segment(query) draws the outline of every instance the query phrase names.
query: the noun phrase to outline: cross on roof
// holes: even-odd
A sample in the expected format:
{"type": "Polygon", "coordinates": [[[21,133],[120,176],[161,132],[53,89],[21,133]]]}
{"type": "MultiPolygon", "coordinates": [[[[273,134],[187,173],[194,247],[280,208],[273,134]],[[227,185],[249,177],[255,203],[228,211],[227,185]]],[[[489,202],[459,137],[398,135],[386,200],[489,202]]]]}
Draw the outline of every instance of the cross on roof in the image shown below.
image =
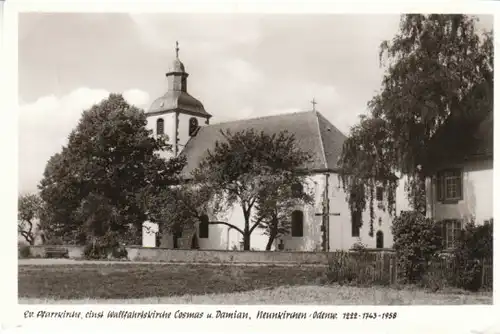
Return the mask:
{"type": "Polygon", "coordinates": [[[311,102],[313,106],[313,111],[316,111],[316,108],[315,107],[317,103],[313,97],[313,100],[311,102]]]}
{"type": "Polygon", "coordinates": [[[176,56],[178,59],[179,51],[179,44],[177,40],[176,42],[176,56]]]}

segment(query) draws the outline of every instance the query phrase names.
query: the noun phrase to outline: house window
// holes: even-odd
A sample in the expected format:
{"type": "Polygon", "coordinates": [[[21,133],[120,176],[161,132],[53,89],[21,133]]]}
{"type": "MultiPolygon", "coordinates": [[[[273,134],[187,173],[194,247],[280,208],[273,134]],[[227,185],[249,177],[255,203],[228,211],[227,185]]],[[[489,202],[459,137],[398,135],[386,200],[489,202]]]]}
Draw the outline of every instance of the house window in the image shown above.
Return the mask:
{"type": "Polygon", "coordinates": [[[379,230],[376,234],[376,248],[384,248],[384,237],[383,232],[379,230]]]}
{"type": "Polygon", "coordinates": [[[383,201],[383,195],[384,191],[383,187],[377,187],[376,190],[376,200],[379,201],[383,201]]]}
{"type": "Polygon", "coordinates": [[[351,213],[351,220],[352,234],[351,232],[352,237],[359,237],[360,235],[360,228],[361,224],[362,212],[360,211],[356,211],[351,213]]]}
{"type": "Polygon", "coordinates": [[[459,220],[446,220],[442,222],[443,226],[444,238],[444,243],[445,249],[450,249],[454,247],[462,228],[462,222],[459,220]]]}
{"type": "Polygon", "coordinates": [[[292,219],[291,226],[291,231],[292,237],[303,237],[303,212],[299,210],[297,210],[292,212],[291,221],[292,219]]]}
{"type": "Polygon", "coordinates": [[[298,183],[293,183],[291,187],[292,195],[294,198],[298,198],[302,195],[303,191],[303,187],[302,184],[298,183]]]}
{"type": "Polygon", "coordinates": [[[199,229],[199,238],[208,238],[209,236],[209,219],[207,215],[203,215],[200,220],[199,229]]]}
{"type": "Polygon", "coordinates": [[[164,135],[164,120],[162,118],[158,118],[156,124],[156,131],[157,135],[164,135]]]}
{"type": "Polygon", "coordinates": [[[437,189],[438,200],[444,202],[457,202],[463,198],[462,183],[462,173],[460,169],[454,169],[452,170],[448,170],[438,173],[437,182],[438,180],[437,189]]]}
{"type": "Polygon", "coordinates": [[[189,119],[189,136],[191,136],[195,135],[196,131],[198,128],[198,122],[197,118],[193,117],[189,119]]]}

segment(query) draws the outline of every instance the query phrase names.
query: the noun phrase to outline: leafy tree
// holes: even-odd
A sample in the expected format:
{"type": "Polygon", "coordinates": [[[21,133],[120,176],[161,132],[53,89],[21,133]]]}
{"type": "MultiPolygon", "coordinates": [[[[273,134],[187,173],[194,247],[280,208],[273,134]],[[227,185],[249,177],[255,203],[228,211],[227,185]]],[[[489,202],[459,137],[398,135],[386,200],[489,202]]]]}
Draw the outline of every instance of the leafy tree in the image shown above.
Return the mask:
{"type": "Polygon", "coordinates": [[[440,227],[431,219],[425,217],[422,213],[415,211],[403,211],[400,216],[395,218],[392,225],[392,231],[394,238],[394,243],[393,247],[397,253],[398,264],[402,269],[404,276],[404,280],[408,283],[414,283],[422,278],[427,269],[427,264],[438,251],[442,249],[443,241],[440,227]]]}
{"type": "Polygon", "coordinates": [[[265,192],[269,189],[280,189],[276,185],[290,186],[298,182],[301,183],[303,176],[300,171],[304,164],[310,160],[310,154],[300,150],[294,136],[289,134],[285,131],[276,134],[268,135],[263,132],[257,133],[252,129],[233,133],[229,131],[221,131],[224,139],[215,143],[215,147],[209,151],[207,156],[193,173],[195,183],[200,184],[210,189],[214,197],[220,199],[230,208],[237,204],[241,206],[244,218],[244,225],[243,229],[226,222],[211,222],[211,224],[222,224],[230,226],[241,233],[243,237],[244,249],[250,251],[250,238],[253,231],[263,222],[267,215],[263,215],[252,221],[252,211],[260,201],[261,207],[267,204],[262,201],[263,195],[273,196],[280,192],[271,191],[265,192]]]}
{"type": "Polygon", "coordinates": [[[38,229],[37,226],[41,213],[43,209],[43,203],[39,196],[35,194],[27,194],[25,195],[20,195],[18,198],[18,232],[26,241],[30,245],[34,245],[36,233],[38,229]]]}
{"type": "MultiPolygon", "coordinates": [[[[387,67],[382,82],[382,89],[368,104],[370,113],[361,119],[360,124],[354,127],[345,143],[340,161],[343,171],[344,186],[348,193],[351,209],[365,209],[368,202],[372,213],[374,188],[380,180],[390,197],[394,198],[396,183],[389,176],[401,174],[408,176],[407,193],[415,210],[425,213],[425,176],[431,166],[428,158],[434,133],[450,118],[475,119],[492,111],[493,99],[493,38],[491,32],[479,32],[476,26],[476,18],[464,15],[420,14],[408,14],[401,17],[399,33],[390,41],[385,41],[381,44],[380,53],[381,64],[387,67]]],[[[373,224],[373,213],[370,220],[373,224]]]]}
{"type": "Polygon", "coordinates": [[[64,238],[66,242],[87,243],[89,236],[97,237],[109,232],[119,232],[121,236],[134,243],[140,242],[143,221],[147,220],[147,201],[161,189],[174,182],[183,166],[182,160],[176,159],[166,161],[159,156],[158,151],[170,149],[165,137],[154,138],[146,127],[146,116],[142,111],[128,104],[121,95],[111,94],[108,98],[83,112],[79,123],[69,136],[68,144],[48,161],[43,178],[39,185],[41,197],[47,205],[47,212],[44,218],[44,224],[54,235],[64,238]]]}
{"type": "Polygon", "coordinates": [[[285,182],[276,182],[265,187],[259,195],[255,205],[256,213],[254,221],[259,223],[258,227],[264,230],[264,234],[268,236],[268,241],[266,246],[266,250],[270,250],[275,239],[280,236],[288,234],[291,229],[291,215],[296,206],[302,204],[310,204],[314,201],[311,192],[304,189],[303,184],[305,176],[299,174],[295,174],[293,180],[291,178],[285,182]],[[297,183],[292,183],[294,181],[297,183]]]}
{"type": "Polygon", "coordinates": [[[165,233],[173,233],[188,226],[192,227],[196,224],[201,222],[204,216],[209,214],[216,215],[222,210],[222,201],[216,200],[210,188],[201,183],[195,184],[191,182],[186,182],[166,188],[159,192],[157,196],[152,197],[148,207],[150,221],[158,224],[159,228],[158,233],[161,235],[165,233]]]}

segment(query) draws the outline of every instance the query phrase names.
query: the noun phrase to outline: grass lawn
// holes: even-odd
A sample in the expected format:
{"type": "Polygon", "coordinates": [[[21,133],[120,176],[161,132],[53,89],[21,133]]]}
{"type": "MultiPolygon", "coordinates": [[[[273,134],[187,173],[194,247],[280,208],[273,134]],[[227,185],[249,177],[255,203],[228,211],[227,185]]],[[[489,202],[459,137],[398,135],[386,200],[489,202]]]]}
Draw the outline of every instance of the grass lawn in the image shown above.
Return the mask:
{"type": "Polygon", "coordinates": [[[320,282],[325,268],[317,267],[241,266],[219,266],[127,263],[119,264],[107,264],[105,262],[97,264],[38,265],[19,265],[19,303],[147,303],[244,304],[299,304],[376,305],[435,304],[492,304],[492,294],[430,293],[416,289],[399,290],[381,287],[362,288],[342,286],[321,286],[320,282]]]}

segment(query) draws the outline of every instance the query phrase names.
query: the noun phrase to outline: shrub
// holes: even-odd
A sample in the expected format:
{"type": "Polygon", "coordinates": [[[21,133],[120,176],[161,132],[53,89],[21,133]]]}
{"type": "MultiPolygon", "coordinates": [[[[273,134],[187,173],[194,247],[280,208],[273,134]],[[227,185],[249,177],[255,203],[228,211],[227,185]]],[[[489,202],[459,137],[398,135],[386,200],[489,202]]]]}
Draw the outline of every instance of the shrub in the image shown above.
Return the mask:
{"type": "Polygon", "coordinates": [[[105,259],[110,258],[121,259],[127,257],[127,252],[125,248],[119,242],[120,238],[119,234],[114,232],[110,232],[101,237],[96,238],[90,242],[85,245],[84,250],[84,257],[88,259],[105,259]]]}
{"type": "Polygon", "coordinates": [[[437,252],[442,249],[442,240],[441,231],[438,225],[420,213],[415,211],[403,211],[400,216],[396,217],[393,222],[392,229],[394,240],[394,247],[398,260],[398,265],[401,269],[402,279],[403,283],[415,283],[422,279],[430,260],[437,255],[437,252]]]}
{"type": "Polygon", "coordinates": [[[456,279],[455,283],[458,287],[473,291],[479,290],[482,286],[482,274],[484,262],[492,262],[493,254],[493,222],[491,221],[482,225],[476,225],[472,222],[467,223],[462,231],[456,240],[455,247],[452,253],[457,268],[456,279]]]}
{"type": "Polygon", "coordinates": [[[120,245],[120,246],[113,248],[112,253],[112,257],[115,259],[126,259],[128,255],[128,253],[125,247],[120,245]]]}
{"type": "Polygon", "coordinates": [[[423,273],[421,281],[419,285],[422,287],[428,288],[433,291],[442,290],[448,287],[453,284],[453,280],[455,276],[455,269],[453,263],[449,258],[444,258],[438,257],[429,262],[427,267],[425,273],[423,273]]]}
{"type": "Polygon", "coordinates": [[[354,269],[355,265],[353,262],[352,257],[346,252],[339,252],[335,254],[337,255],[329,259],[328,270],[327,268],[326,276],[327,282],[332,283],[337,283],[342,284],[351,283],[357,279],[357,273],[354,269]]]}
{"type": "Polygon", "coordinates": [[[89,244],[85,245],[84,250],[84,258],[87,259],[91,259],[95,260],[100,259],[104,259],[108,256],[107,255],[103,250],[97,242],[93,244],[89,244]]]}
{"type": "Polygon", "coordinates": [[[18,246],[19,251],[18,253],[20,258],[29,258],[31,255],[30,246],[28,245],[22,244],[18,246]]]}
{"type": "Polygon", "coordinates": [[[376,263],[381,260],[378,254],[366,252],[353,252],[339,251],[341,252],[332,253],[326,273],[325,278],[328,283],[333,283],[355,285],[388,284],[388,281],[383,281],[383,278],[376,275],[376,263]]]}
{"type": "Polygon", "coordinates": [[[367,250],[367,245],[363,244],[360,239],[357,242],[352,245],[351,250],[357,252],[366,252],[367,250]]]}

